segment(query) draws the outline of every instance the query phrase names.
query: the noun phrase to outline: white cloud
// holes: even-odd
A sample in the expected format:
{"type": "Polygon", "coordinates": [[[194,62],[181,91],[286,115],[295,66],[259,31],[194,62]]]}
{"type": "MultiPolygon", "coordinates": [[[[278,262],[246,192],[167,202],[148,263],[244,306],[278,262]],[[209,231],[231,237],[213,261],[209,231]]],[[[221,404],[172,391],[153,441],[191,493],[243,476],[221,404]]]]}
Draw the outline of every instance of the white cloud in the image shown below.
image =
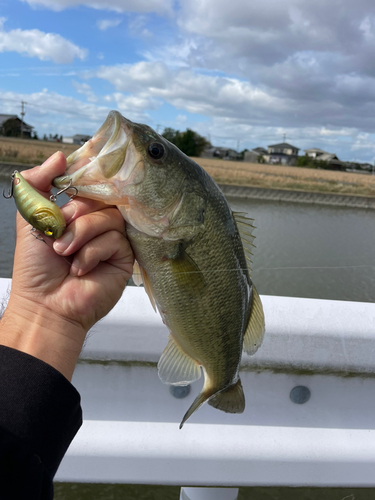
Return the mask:
{"type": "Polygon", "coordinates": [[[79,6],[85,6],[99,10],[103,10],[119,12],[154,12],[160,14],[171,14],[173,10],[172,8],[173,0],[21,0],[34,7],[44,7],[56,11],[60,11],[69,8],[79,6]]]}
{"type": "Polygon", "coordinates": [[[102,66],[96,71],[86,73],[87,78],[95,76],[111,82],[117,90],[128,92],[138,92],[147,89],[158,88],[162,88],[166,86],[170,78],[170,74],[169,70],[165,64],[159,62],[155,63],[142,61],[133,65],[102,66]]]}
{"type": "MultiPolygon", "coordinates": [[[[145,96],[126,96],[120,93],[115,93],[106,97],[104,106],[93,102],[83,102],[78,99],[45,89],[41,91],[29,94],[22,94],[15,92],[0,92],[0,101],[2,105],[2,112],[6,114],[17,114],[19,110],[19,102],[27,101],[25,121],[34,127],[40,134],[41,130],[65,135],[73,135],[77,133],[93,133],[101,126],[111,109],[117,109],[131,120],[139,122],[152,122],[145,110],[150,109],[156,109],[162,104],[155,99],[145,96]]],[[[76,81],[77,88],[82,89],[84,93],[90,89],[76,81]]]]}
{"type": "Polygon", "coordinates": [[[149,96],[140,94],[136,96],[132,95],[125,95],[119,92],[114,93],[114,94],[106,96],[106,101],[111,102],[111,101],[116,103],[116,108],[127,118],[136,122],[150,122],[150,117],[145,110],[157,110],[163,103],[149,96]]]}
{"type": "Polygon", "coordinates": [[[2,112],[7,113],[18,114],[18,104],[22,100],[27,102],[25,121],[32,126],[39,132],[42,128],[43,124],[48,124],[48,132],[69,135],[76,133],[93,133],[99,127],[106,117],[111,108],[104,106],[100,106],[93,103],[86,103],[72,97],[66,96],[49,90],[45,88],[42,91],[29,94],[13,92],[0,92],[0,96],[2,104],[2,112]]]}
{"type": "Polygon", "coordinates": [[[0,22],[0,52],[15,52],[32,57],[36,57],[42,60],[51,60],[57,63],[70,63],[77,57],[84,60],[88,52],[86,49],[81,48],[57,34],[43,32],[37,29],[27,30],[16,29],[8,31],[3,30],[3,26],[5,19],[1,17],[0,22]]]}
{"type": "Polygon", "coordinates": [[[115,19],[111,20],[103,19],[102,20],[98,20],[97,23],[96,22],[98,28],[103,31],[107,30],[109,28],[118,26],[122,21],[121,19],[115,19]]]}
{"type": "Polygon", "coordinates": [[[98,99],[90,86],[86,83],[80,83],[76,81],[72,81],[73,85],[78,93],[82,94],[86,96],[88,102],[96,102],[99,100],[98,99]]]}
{"type": "Polygon", "coordinates": [[[106,80],[112,83],[118,91],[138,93],[146,93],[150,96],[163,99],[177,108],[186,110],[192,113],[199,113],[208,116],[236,116],[243,119],[261,120],[260,111],[278,113],[284,110],[287,106],[286,100],[268,94],[264,91],[238,79],[197,74],[189,70],[182,70],[172,71],[162,62],[144,62],[128,65],[102,67],[97,71],[86,76],[95,76],[106,80]]]}
{"type": "Polygon", "coordinates": [[[352,134],[352,130],[350,129],[329,129],[325,127],[322,127],[318,133],[322,136],[333,136],[337,137],[342,136],[351,136],[352,134]]]}

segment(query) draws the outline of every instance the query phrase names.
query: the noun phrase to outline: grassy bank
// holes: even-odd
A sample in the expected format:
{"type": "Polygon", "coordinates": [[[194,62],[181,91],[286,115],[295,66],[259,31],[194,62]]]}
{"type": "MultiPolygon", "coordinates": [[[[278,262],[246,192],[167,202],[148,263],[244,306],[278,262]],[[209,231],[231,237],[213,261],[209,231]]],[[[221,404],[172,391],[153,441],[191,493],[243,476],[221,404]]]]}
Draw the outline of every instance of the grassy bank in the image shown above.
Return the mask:
{"type": "Polygon", "coordinates": [[[67,156],[79,147],[76,145],[65,144],[38,140],[25,140],[21,139],[0,137],[0,162],[6,162],[23,163],[27,165],[38,165],[42,163],[56,151],[60,150],[67,156]]]}
{"type": "Polygon", "coordinates": [[[331,193],[362,196],[375,197],[375,176],[348,172],[344,172],[275,165],[256,164],[244,162],[228,162],[214,159],[194,158],[218,183],[272,189],[281,189],[325,193],[331,193]]]}
{"type": "MultiPolygon", "coordinates": [[[[340,172],[273,165],[255,164],[243,162],[228,162],[214,159],[194,158],[218,183],[245,186],[257,187],[269,189],[281,189],[325,193],[331,193],[375,197],[375,176],[348,172],[340,172]]],[[[67,156],[78,148],[78,146],[52,142],[6,138],[0,137],[0,162],[7,162],[23,163],[29,165],[36,165],[40,164],[56,151],[60,150],[67,156]]]]}

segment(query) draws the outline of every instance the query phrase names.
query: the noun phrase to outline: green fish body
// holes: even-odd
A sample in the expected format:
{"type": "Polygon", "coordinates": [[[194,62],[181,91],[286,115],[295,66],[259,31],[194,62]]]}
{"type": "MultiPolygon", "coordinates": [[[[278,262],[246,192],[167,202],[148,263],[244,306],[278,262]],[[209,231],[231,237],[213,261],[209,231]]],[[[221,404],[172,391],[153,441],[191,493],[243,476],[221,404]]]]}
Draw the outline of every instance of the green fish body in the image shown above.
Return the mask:
{"type": "Polygon", "coordinates": [[[202,369],[205,377],[203,389],[184,416],[180,426],[206,401],[213,407],[232,413],[243,413],[245,402],[239,374],[242,349],[252,355],[261,344],[264,333],[264,317],[261,302],[250,277],[249,258],[253,238],[251,221],[242,214],[233,214],[224,196],[214,181],[203,169],[157,133],[145,125],[134,124],[116,112],[111,112],[105,123],[90,141],[68,159],[68,168],[65,175],[54,180],[55,187],[64,188],[71,182],[80,195],[117,205],[127,223],[127,234],[136,258],[134,278],[137,284],[143,283],[152,303],[158,310],[170,333],[169,341],[158,363],[159,376],[165,384],[186,385],[200,378],[202,369]]]}

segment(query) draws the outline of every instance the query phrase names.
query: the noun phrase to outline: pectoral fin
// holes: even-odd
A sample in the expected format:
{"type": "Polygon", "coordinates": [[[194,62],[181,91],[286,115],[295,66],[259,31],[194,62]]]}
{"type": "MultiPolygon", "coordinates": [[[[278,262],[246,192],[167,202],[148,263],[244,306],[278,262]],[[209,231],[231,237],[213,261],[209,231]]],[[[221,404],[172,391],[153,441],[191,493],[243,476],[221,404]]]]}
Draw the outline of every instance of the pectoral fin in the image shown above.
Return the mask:
{"type": "Polygon", "coordinates": [[[172,256],[169,260],[175,278],[178,285],[182,287],[187,286],[192,292],[201,290],[206,284],[204,276],[199,267],[196,263],[182,247],[176,256],[172,256]]]}
{"type": "Polygon", "coordinates": [[[156,313],[156,304],[149,279],[147,274],[145,270],[141,267],[136,260],[133,267],[133,273],[132,277],[135,284],[139,286],[143,283],[146,292],[150,300],[152,307],[156,313]]]}
{"type": "Polygon", "coordinates": [[[170,334],[168,343],[162,354],[158,364],[158,371],[159,377],[163,383],[174,385],[186,385],[197,380],[201,377],[201,369],[199,364],[182,350],[177,344],[170,334]]]}
{"type": "Polygon", "coordinates": [[[132,277],[133,281],[136,286],[140,286],[143,282],[142,274],[141,273],[141,269],[137,261],[135,261],[133,267],[133,273],[132,277]]]}
{"type": "Polygon", "coordinates": [[[255,353],[258,349],[262,343],[265,331],[265,322],[263,308],[260,298],[254,286],[253,285],[253,289],[252,304],[251,309],[250,316],[247,328],[244,335],[243,349],[247,354],[251,355],[255,353]]]}

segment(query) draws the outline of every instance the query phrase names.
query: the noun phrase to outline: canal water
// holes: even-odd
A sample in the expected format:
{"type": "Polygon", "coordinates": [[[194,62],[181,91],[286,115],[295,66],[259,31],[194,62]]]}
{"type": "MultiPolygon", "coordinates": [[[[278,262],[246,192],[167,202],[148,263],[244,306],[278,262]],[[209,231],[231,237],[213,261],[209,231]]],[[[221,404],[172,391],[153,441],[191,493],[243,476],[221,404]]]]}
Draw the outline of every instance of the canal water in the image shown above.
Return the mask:
{"type": "MultiPolygon", "coordinates": [[[[256,238],[253,259],[253,280],[260,294],[284,296],[371,302],[375,300],[375,211],[366,209],[338,207],[234,198],[227,198],[234,211],[246,212],[254,221],[256,238]]],[[[15,218],[16,210],[14,200],[7,200],[0,196],[1,220],[0,259],[0,277],[11,277],[15,239],[15,218]]],[[[8,184],[8,180],[0,177],[0,191],[8,184]]]]}
{"type": "MultiPolygon", "coordinates": [[[[253,260],[253,279],[260,294],[371,302],[375,301],[375,210],[370,210],[279,202],[229,198],[229,203],[235,211],[247,212],[250,217],[255,219],[255,246],[253,260]]],[[[179,500],[179,487],[120,485],[55,484],[55,500],[124,500],[179,500]]],[[[374,489],[332,488],[240,488],[239,500],[319,500],[369,500],[375,497],[374,489]]],[[[13,255],[15,243],[15,205],[13,200],[7,200],[1,197],[0,277],[11,277],[13,255]]],[[[8,188],[8,181],[0,176],[0,189],[8,188]]]]}

